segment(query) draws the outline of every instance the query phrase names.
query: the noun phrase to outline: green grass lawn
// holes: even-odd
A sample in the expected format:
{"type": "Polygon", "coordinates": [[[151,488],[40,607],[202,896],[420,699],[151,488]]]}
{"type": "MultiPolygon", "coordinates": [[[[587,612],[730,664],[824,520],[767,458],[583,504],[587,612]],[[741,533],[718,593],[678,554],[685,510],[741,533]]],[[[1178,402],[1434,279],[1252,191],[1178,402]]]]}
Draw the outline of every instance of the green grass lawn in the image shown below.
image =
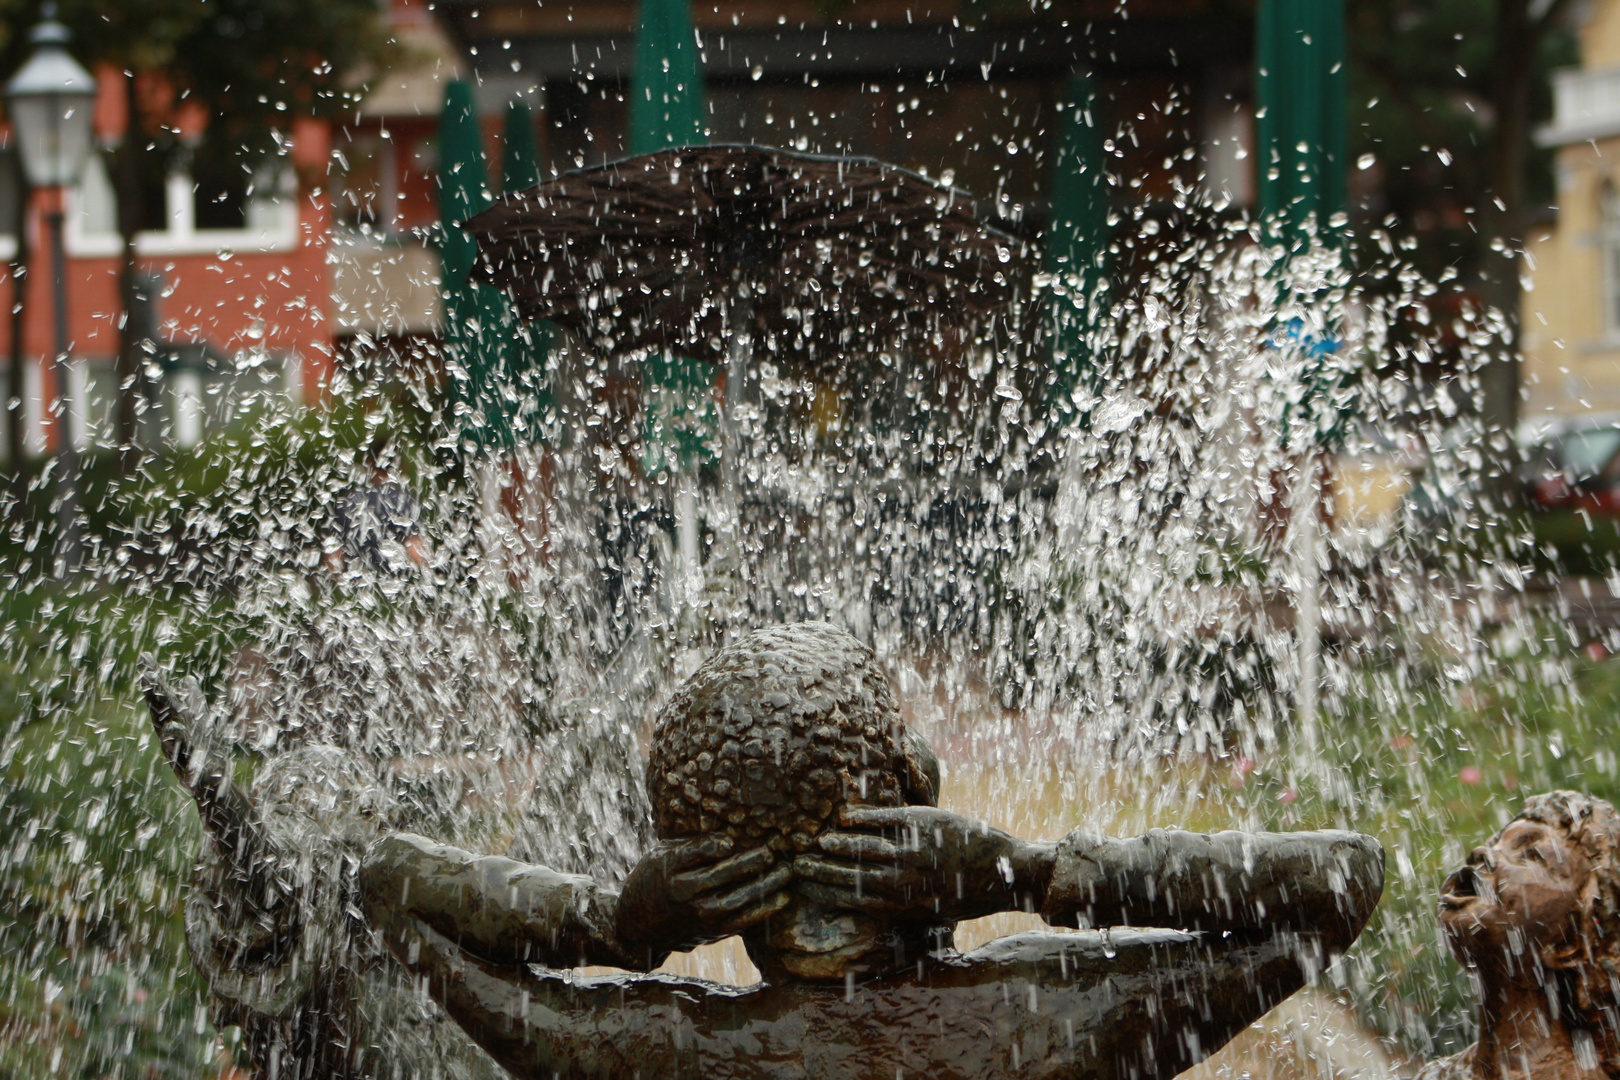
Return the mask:
{"type": "Polygon", "coordinates": [[[1620,744],[1620,660],[1573,662],[1573,682],[1566,682],[1561,664],[1522,657],[1504,662],[1496,676],[1457,682],[1431,670],[1427,679],[1412,679],[1413,672],[1371,671],[1340,715],[1322,725],[1316,767],[1303,767],[1297,748],[1279,755],[1275,766],[1257,768],[1251,804],[1272,827],[1353,827],[1379,836],[1389,855],[1385,893],[1377,914],[1341,973],[1366,1014],[1410,1049],[1459,1050],[1471,1036],[1471,993],[1466,979],[1436,934],[1434,916],[1441,881],[1473,848],[1510,820],[1528,795],[1558,788],[1578,789],[1620,804],[1616,746],[1620,744]]]}
{"type": "Polygon", "coordinates": [[[163,617],[111,592],[66,597],[54,584],[9,592],[0,624],[0,869],[0,1077],[184,1077],[208,1075],[217,1040],[203,1013],[202,991],[186,955],[180,907],[199,839],[195,815],[158,751],[134,682],[135,655],[162,634],[163,617]]]}

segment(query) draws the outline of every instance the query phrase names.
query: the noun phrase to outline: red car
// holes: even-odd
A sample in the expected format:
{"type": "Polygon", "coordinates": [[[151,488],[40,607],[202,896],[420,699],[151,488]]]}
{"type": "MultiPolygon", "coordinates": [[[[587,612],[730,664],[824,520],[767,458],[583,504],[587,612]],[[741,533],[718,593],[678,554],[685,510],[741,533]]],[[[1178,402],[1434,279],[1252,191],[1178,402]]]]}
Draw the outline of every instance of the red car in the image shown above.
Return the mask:
{"type": "Polygon", "coordinates": [[[1532,449],[1529,455],[1527,480],[1532,504],[1542,510],[1571,509],[1609,516],[1620,516],[1620,423],[1572,429],[1545,439],[1532,449]]]}

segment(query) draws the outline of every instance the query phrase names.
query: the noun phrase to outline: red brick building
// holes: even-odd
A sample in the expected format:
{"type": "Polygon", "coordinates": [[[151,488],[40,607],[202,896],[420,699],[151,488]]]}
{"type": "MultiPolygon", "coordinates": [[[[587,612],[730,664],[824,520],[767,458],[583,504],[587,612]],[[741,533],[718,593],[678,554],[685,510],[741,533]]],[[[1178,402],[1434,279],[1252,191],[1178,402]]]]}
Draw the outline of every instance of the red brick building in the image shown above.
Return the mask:
{"type": "MultiPolygon", "coordinates": [[[[178,346],[207,346],[217,355],[257,354],[279,386],[306,401],[327,378],[333,361],[328,258],[330,209],[319,182],[330,155],[330,133],[325,124],[297,120],[283,136],[284,156],[233,191],[198,182],[182,167],[143,194],[149,227],[138,235],[139,266],[153,279],[159,338],[178,346]]],[[[65,195],[68,311],[75,386],[70,388],[80,445],[91,445],[106,438],[121,314],[118,286],[121,247],[106,157],[95,155],[78,187],[65,195]]],[[[44,452],[58,438],[47,403],[57,396],[49,360],[54,344],[53,298],[44,215],[50,193],[36,193],[25,219],[32,259],[23,311],[25,445],[34,453],[44,452]]],[[[184,368],[160,387],[171,399],[152,422],[185,442],[194,441],[215,396],[217,375],[184,368]]],[[[102,145],[114,145],[123,135],[124,118],[117,72],[102,72],[95,128],[102,145]]],[[[8,268],[0,266],[0,340],[11,340],[15,285],[8,268]]],[[[15,235],[0,236],[0,258],[9,259],[16,249],[15,235]]],[[[202,127],[201,117],[181,115],[182,136],[202,127]]],[[[0,199],[15,206],[16,190],[8,184],[0,199]]],[[[181,347],[178,356],[202,352],[181,347]]]]}
{"type": "MultiPolygon", "coordinates": [[[[146,193],[148,228],[138,240],[140,263],[158,285],[157,334],[182,361],[208,347],[217,358],[255,360],[254,377],[304,402],[317,401],[336,364],[435,335],[440,311],[431,229],[437,221],[437,122],[447,79],[471,80],[489,135],[490,162],[499,162],[499,128],[508,102],[521,97],[533,110],[544,167],[554,172],[623,154],[636,0],[393,0],[387,13],[400,49],[356,112],[331,125],[306,121],[291,125],[278,166],[233,187],[177,169],[146,193]]],[[[1225,190],[1241,205],[1250,195],[1248,84],[1251,25],[1241,6],[1214,0],[1133,0],[1125,19],[1114,1],[1062,0],[1034,16],[1027,5],[1008,5],[1005,16],[974,26],[964,0],[707,0],[694,6],[715,141],[753,141],[829,153],[871,154],[949,180],[999,207],[1006,226],[1037,236],[1043,224],[1054,108],[1070,71],[1088,70],[1098,86],[1118,205],[1130,211],[1170,201],[1178,184],[1225,190]]],[[[98,159],[69,199],[67,248],[77,427],[86,444],[106,439],[118,329],[118,241],[106,165],[98,159]]],[[[36,257],[25,310],[27,446],[38,454],[55,441],[50,418],[51,295],[39,206],[27,218],[36,257]]],[[[157,416],[163,438],[192,442],[229,397],[228,378],[181,362],[159,384],[157,416]]],[[[96,128],[108,146],[122,137],[123,120],[114,78],[104,78],[96,128]]],[[[0,343],[10,339],[12,282],[0,266],[0,343]]],[[[186,115],[178,125],[182,141],[201,136],[205,118],[186,115]]],[[[14,251],[15,237],[0,236],[0,261],[14,251]]],[[[8,195],[0,182],[0,223],[8,195]]]]}

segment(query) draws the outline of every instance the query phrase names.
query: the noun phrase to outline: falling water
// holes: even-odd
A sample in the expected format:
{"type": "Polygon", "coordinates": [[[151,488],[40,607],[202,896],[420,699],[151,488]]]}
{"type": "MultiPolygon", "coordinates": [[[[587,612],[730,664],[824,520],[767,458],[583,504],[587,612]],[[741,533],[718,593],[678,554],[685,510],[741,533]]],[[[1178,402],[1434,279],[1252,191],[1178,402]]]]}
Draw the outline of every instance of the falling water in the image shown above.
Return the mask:
{"type": "MultiPolygon", "coordinates": [[[[639,757],[655,707],[708,650],[742,628],[812,618],[844,625],[871,643],[945,766],[944,805],[1028,835],[1054,837],[1071,828],[1350,826],[1378,834],[1392,855],[1384,912],[1331,984],[1402,1047],[1423,1052],[1454,1043],[1467,1023],[1455,978],[1437,953],[1430,912],[1441,869],[1512,810],[1514,788],[1612,780],[1614,760],[1571,765],[1547,742],[1584,729],[1572,649],[1521,603],[1523,551],[1483,526],[1481,433],[1471,426],[1472,373],[1504,331],[1499,316],[1465,309],[1444,327],[1427,318],[1436,289],[1390,252],[1371,266],[1320,245],[1283,263],[1258,230],[1184,194],[1177,223],[1125,219],[1117,245],[1138,267],[1115,284],[1106,313],[1084,307],[1075,282],[1026,274],[1017,303],[966,332],[851,346],[819,368],[757,349],[749,394],[737,397],[735,488],[720,482],[721,429],[690,469],[646,473],[624,391],[652,358],[559,345],[544,376],[557,402],[544,441],[505,452],[469,453],[428,363],[355,365],[335,377],[328,405],[303,412],[266,388],[225,399],[230,436],[91,492],[87,567],[65,585],[51,575],[51,538],[39,515],[12,526],[4,678],[18,718],[0,733],[0,1074],[195,1075],[225,1050],[186,952],[180,915],[199,838],[195,814],[160,757],[138,691],[138,656],[193,687],[201,729],[300,855],[282,868],[312,891],[339,889],[359,843],[297,830],[406,828],[481,851],[504,852],[616,883],[649,840],[639,757]],[[339,507],[383,475],[418,502],[426,564],[398,549],[339,560],[339,507]],[[1054,318],[1068,307],[1088,316],[1089,374],[1055,412],[1042,373],[1054,318]],[[1357,462],[1393,462],[1396,482],[1416,485],[1397,512],[1357,521],[1346,504],[1357,462]],[[1319,611],[1320,657],[1302,656],[1302,612],[1319,611]],[[1564,726],[1535,730],[1513,703],[1564,726]],[[679,526],[695,504],[695,545],[679,526]]],[[[489,1075],[487,1066],[375,963],[380,954],[334,910],[327,964],[355,966],[377,1037],[410,1075],[489,1075]]],[[[677,963],[717,979],[752,978],[740,951],[718,945],[677,963]]],[[[964,928],[967,943],[1034,922],[1009,915],[964,928]]],[[[506,389],[515,403],[536,400],[527,380],[506,389]]]]}

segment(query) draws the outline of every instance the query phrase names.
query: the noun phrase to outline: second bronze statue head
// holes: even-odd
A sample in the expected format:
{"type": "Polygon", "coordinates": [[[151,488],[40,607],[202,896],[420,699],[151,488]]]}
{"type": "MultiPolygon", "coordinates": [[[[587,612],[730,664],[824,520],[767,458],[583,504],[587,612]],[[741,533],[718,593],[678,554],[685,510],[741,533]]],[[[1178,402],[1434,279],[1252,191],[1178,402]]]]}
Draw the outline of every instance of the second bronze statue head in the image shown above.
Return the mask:
{"type": "Polygon", "coordinates": [[[1620,1013],[1620,816],[1609,802],[1576,792],[1556,791],[1528,798],[1518,816],[1470,854],[1465,865],[1446,878],[1439,904],[1439,924],[1455,957],[1476,974],[1485,993],[1501,995],[1518,988],[1555,1002],[1563,1023],[1592,1037],[1594,1050],[1612,1070],[1620,1061],[1620,1043],[1613,1018],[1620,1013]]]}
{"type": "Polygon", "coordinates": [[[718,832],[730,834],[741,847],[765,844],[783,854],[807,850],[844,805],[933,805],[937,800],[938,768],[926,744],[910,733],[899,712],[888,681],[870,649],[847,632],[820,622],[759,630],[718,651],[691,676],[660,713],[654,725],[647,784],[661,840],[683,840],[718,832]]]}

